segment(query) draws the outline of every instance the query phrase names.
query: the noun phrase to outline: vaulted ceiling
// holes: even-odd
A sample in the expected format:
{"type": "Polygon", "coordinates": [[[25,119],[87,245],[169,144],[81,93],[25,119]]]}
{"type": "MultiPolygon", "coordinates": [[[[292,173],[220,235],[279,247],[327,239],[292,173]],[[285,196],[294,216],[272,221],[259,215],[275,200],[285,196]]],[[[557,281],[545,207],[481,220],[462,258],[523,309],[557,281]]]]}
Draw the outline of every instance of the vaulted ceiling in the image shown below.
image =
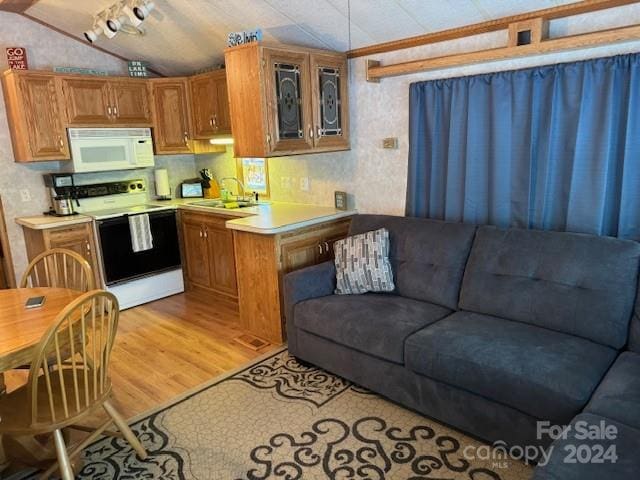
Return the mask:
{"type": "MultiPolygon", "coordinates": [[[[111,40],[102,36],[95,44],[125,58],[147,60],[156,71],[166,75],[187,74],[222,63],[228,32],[262,29],[265,41],[296,44],[341,51],[479,22],[510,15],[571,3],[575,0],[419,0],[155,0],[156,8],[151,17],[143,25],[145,36],[134,36],[121,33],[111,40]]],[[[77,37],[83,37],[83,32],[91,27],[93,15],[113,4],[116,0],[40,0],[26,10],[26,14],[77,37]]]]}

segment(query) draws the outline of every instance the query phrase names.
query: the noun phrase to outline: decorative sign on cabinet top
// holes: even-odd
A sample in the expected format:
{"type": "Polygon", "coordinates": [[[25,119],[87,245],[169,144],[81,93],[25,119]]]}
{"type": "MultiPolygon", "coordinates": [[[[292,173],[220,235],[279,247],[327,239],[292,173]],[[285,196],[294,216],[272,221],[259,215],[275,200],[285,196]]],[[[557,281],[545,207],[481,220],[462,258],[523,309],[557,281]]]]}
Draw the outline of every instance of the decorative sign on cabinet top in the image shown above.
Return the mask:
{"type": "Polygon", "coordinates": [[[262,29],[257,29],[253,31],[234,32],[228,33],[228,37],[227,46],[232,47],[253,42],[258,42],[262,41],[262,29]]]}
{"type": "Polygon", "coordinates": [[[26,49],[22,47],[7,47],[6,50],[8,64],[10,69],[17,70],[27,70],[28,68],[26,49]]]}

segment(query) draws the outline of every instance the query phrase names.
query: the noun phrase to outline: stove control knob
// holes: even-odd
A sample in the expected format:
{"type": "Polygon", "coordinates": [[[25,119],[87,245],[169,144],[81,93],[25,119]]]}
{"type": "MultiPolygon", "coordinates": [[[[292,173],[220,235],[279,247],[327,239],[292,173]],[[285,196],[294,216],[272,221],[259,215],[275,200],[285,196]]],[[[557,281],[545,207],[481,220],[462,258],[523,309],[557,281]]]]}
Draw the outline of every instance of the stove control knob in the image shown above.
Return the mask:
{"type": "Polygon", "coordinates": [[[136,186],[136,185],[132,183],[129,188],[132,190],[135,190],[136,186]]]}
{"type": "Polygon", "coordinates": [[[143,189],[143,185],[142,183],[138,183],[137,186],[137,188],[141,190],[143,189]]]}

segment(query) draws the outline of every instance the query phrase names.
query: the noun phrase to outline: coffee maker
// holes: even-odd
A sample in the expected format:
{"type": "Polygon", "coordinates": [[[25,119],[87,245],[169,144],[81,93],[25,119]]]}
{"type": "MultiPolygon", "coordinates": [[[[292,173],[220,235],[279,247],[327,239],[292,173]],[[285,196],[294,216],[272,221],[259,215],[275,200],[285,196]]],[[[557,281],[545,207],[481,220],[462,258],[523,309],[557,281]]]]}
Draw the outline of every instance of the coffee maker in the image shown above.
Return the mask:
{"type": "Polygon", "coordinates": [[[69,173],[53,173],[44,175],[44,183],[49,189],[51,204],[49,212],[44,213],[56,216],[66,216],[75,214],[73,204],[73,202],[76,197],[73,175],[69,173]]]}

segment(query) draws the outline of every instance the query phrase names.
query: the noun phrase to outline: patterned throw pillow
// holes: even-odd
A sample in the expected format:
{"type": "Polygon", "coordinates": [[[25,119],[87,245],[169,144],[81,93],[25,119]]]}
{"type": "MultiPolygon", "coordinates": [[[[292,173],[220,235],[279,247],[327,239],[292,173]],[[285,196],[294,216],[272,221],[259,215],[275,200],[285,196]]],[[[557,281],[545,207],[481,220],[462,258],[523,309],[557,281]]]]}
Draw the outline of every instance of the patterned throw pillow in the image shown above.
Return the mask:
{"type": "Polygon", "coordinates": [[[334,243],[336,274],[336,287],[335,294],[360,294],[368,292],[390,292],[395,289],[392,269],[389,259],[390,244],[389,239],[389,231],[385,228],[352,236],[334,243]]]}

